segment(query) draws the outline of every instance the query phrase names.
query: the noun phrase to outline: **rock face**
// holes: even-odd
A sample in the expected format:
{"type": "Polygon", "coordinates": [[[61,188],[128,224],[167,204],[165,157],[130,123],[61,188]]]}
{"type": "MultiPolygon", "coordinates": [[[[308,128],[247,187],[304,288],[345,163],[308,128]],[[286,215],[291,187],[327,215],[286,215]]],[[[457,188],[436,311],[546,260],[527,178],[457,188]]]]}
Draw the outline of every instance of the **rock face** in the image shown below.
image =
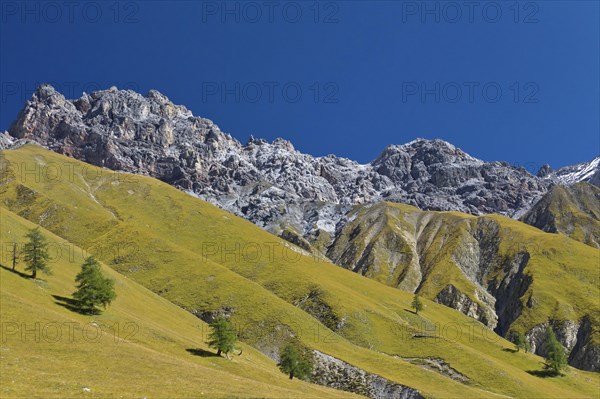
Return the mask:
{"type": "Polygon", "coordinates": [[[547,355],[545,344],[545,332],[548,326],[552,328],[557,338],[563,346],[568,357],[568,361],[570,365],[584,370],[591,371],[600,372],[600,346],[592,344],[593,327],[588,317],[584,317],[581,322],[571,321],[570,320],[564,321],[553,320],[536,326],[527,333],[526,337],[530,344],[531,352],[543,356],[547,355]]]}
{"type": "Polygon", "coordinates": [[[589,318],[585,317],[580,324],[575,339],[575,343],[570,352],[569,357],[569,363],[575,367],[591,371],[600,372],[600,346],[594,345],[593,340],[594,328],[592,323],[589,318]]]}
{"type": "Polygon", "coordinates": [[[145,96],[131,91],[120,91],[115,88],[83,95],[77,100],[67,100],[51,86],[43,85],[35,92],[9,130],[10,136],[35,140],[51,149],[90,163],[112,169],[150,175],[195,194],[278,234],[282,225],[290,225],[307,237],[319,231],[334,232],[336,225],[353,204],[381,201],[401,202],[432,210],[457,210],[475,214],[497,213],[512,216],[522,213],[547,191],[551,182],[531,175],[527,171],[499,162],[483,162],[440,140],[417,140],[407,144],[388,146],[377,159],[366,165],[332,155],[318,158],[296,151],[290,142],[278,138],[272,143],[252,138],[244,145],[223,132],[211,121],[195,116],[183,106],[175,105],[159,92],[151,91],[145,96]]]}
{"type": "Polygon", "coordinates": [[[413,389],[390,381],[380,376],[368,373],[363,370],[321,352],[313,350],[315,362],[311,381],[318,384],[363,395],[373,399],[422,399],[423,397],[419,392],[413,389]]]}
{"type": "Polygon", "coordinates": [[[441,291],[437,295],[434,300],[439,303],[455,309],[473,318],[478,320],[492,328],[495,328],[497,323],[495,315],[490,318],[490,312],[488,311],[482,306],[475,302],[451,284],[449,284],[441,291]]]}
{"type": "Polygon", "coordinates": [[[349,214],[349,221],[338,231],[326,254],[334,263],[386,284],[412,292],[417,292],[437,302],[458,310],[503,334],[521,312],[519,299],[527,291],[530,281],[523,271],[529,260],[529,250],[536,250],[514,242],[511,236],[506,237],[500,232],[507,229],[492,218],[467,218],[457,215],[421,211],[414,207],[381,203],[375,205],[358,207],[349,214]]]}
{"type": "Polygon", "coordinates": [[[449,378],[464,384],[469,384],[472,382],[468,377],[452,367],[441,358],[435,357],[411,358],[404,357],[403,360],[408,361],[413,364],[417,365],[425,369],[432,371],[449,378]]]}

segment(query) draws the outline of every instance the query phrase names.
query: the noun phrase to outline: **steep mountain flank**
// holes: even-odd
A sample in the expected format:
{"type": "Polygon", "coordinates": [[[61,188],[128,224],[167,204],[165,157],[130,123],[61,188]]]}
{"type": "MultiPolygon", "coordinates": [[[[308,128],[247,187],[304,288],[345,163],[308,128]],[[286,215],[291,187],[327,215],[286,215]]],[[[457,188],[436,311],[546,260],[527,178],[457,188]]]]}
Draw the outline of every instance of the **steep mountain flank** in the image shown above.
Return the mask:
{"type": "MultiPolygon", "coordinates": [[[[456,213],[426,212],[405,205],[385,203],[357,207],[349,216],[351,220],[341,229],[327,253],[328,257],[337,264],[388,285],[415,292],[459,311],[482,322],[504,337],[514,330],[525,330],[530,334],[532,342],[540,338],[534,329],[544,322],[551,320],[579,325],[584,318],[589,318],[597,309],[599,299],[586,297],[597,292],[599,251],[560,236],[547,234],[502,216],[485,216],[477,217],[456,213]],[[565,279],[560,289],[552,292],[551,287],[558,283],[554,279],[559,276],[565,279]]],[[[574,344],[579,333],[576,328],[558,335],[573,360],[591,357],[599,348],[589,344],[589,338],[584,339],[587,343],[575,348],[574,344]],[[580,349],[588,354],[577,353],[580,349]]],[[[532,345],[533,350],[541,354],[543,345],[532,345]]],[[[597,370],[596,362],[591,362],[586,367],[597,370]]],[[[598,327],[598,321],[592,317],[592,324],[598,327]]]]}
{"type": "Polygon", "coordinates": [[[537,203],[528,213],[523,216],[522,221],[547,232],[563,234],[593,247],[600,248],[600,188],[584,181],[570,186],[556,186],[537,203]]]}

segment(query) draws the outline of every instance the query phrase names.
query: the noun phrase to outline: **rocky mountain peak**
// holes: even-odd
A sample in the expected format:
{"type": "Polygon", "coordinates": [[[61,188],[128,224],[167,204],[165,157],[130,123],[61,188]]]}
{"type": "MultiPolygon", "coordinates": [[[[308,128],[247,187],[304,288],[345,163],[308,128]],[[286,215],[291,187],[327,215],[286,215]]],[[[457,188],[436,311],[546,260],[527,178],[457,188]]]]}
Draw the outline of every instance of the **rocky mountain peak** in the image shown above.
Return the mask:
{"type": "Polygon", "coordinates": [[[543,178],[549,175],[553,171],[549,164],[545,164],[539,169],[536,175],[538,177],[543,178]]]}
{"type": "Polygon", "coordinates": [[[63,95],[57,91],[52,85],[46,84],[41,84],[36,90],[33,95],[33,99],[40,101],[47,101],[53,97],[57,97],[63,100],[65,99],[63,95]]]}
{"type": "Polygon", "coordinates": [[[111,89],[82,94],[79,99],[67,100],[51,86],[42,84],[27,103],[9,130],[11,137],[34,140],[51,149],[94,164],[118,170],[151,175],[209,201],[275,232],[283,225],[291,225],[304,234],[310,234],[316,229],[334,230],[350,205],[384,200],[407,203],[425,209],[462,211],[474,214],[499,213],[511,216],[519,216],[547,191],[552,181],[530,175],[527,171],[496,162],[490,163],[479,160],[443,140],[418,139],[403,145],[390,145],[372,162],[363,165],[351,160],[335,156],[315,157],[297,151],[291,142],[280,138],[271,143],[252,137],[245,146],[221,130],[210,120],[195,116],[184,106],[173,104],[164,94],[152,89],[145,96],[130,90],[111,89]]]}
{"type": "Polygon", "coordinates": [[[286,140],[282,138],[277,138],[273,141],[272,145],[290,152],[295,151],[295,149],[292,143],[288,140],[286,140]]]}
{"type": "Polygon", "coordinates": [[[426,139],[417,139],[408,143],[401,145],[388,145],[376,160],[371,163],[374,165],[397,164],[413,165],[421,163],[426,166],[438,164],[446,164],[469,163],[473,162],[478,163],[484,163],[447,142],[439,139],[430,140],[426,139]]]}
{"type": "Polygon", "coordinates": [[[150,90],[149,90],[146,96],[146,98],[154,101],[160,104],[167,104],[167,103],[171,104],[171,101],[168,99],[169,98],[158,91],[153,89],[152,89],[150,90]]]}
{"type": "Polygon", "coordinates": [[[262,145],[267,144],[267,141],[263,139],[258,138],[258,139],[253,137],[255,136],[251,135],[250,136],[246,144],[246,148],[247,147],[254,145],[262,145]]]}

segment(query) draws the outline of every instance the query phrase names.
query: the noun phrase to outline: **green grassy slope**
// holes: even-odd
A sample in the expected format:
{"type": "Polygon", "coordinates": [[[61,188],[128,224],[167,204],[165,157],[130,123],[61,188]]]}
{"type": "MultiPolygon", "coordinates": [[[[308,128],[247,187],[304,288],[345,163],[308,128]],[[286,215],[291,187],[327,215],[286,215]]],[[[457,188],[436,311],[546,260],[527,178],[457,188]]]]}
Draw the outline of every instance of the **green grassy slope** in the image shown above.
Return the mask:
{"type": "Polygon", "coordinates": [[[598,375],[571,369],[564,378],[543,379],[529,373],[541,368],[539,356],[505,351],[513,346],[473,320],[447,307],[426,300],[426,310],[418,316],[409,311],[412,295],[365,278],[324,261],[300,254],[298,249],[251,224],[153,179],[101,170],[33,146],[27,146],[16,150],[3,152],[5,171],[0,197],[1,205],[97,255],[106,264],[186,310],[199,314],[228,308],[245,341],[266,352],[274,351],[287,334],[295,334],[307,345],[390,380],[417,389],[428,397],[493,397],[499,395],[518,397],[594,397],[597,393],[598,375]],[[463,384],[398,358],[438,357],[469,378],[469,384],[463,384]],[[66,171],[68,164],[73,176],[40,173],[39,179],[21,175],[24,168],[50,171],[53,164],[66,171]],[[424,331],[437,338],[418,338],[424,331]]]}
{"type": "Polygon", "coordinates": [[[596,248],[600,248],[600,188],[584,181],[568,187],[556,186],[533,207],[521,220],[526,223],[547,232],[564,234],[576,240],[596,248]]]}
{"type": "MultiPolygon", "coordinates": [[[[289,381],[266,356],[246,345],[240,345],[243,352],[231,360],[210,355],[215,352],[205,344],[208,326],[192,315],[107,267],[103,267],[103,272],[116,280],[117,300],[102,315],[81,315],[59,304],[65,302],[54,297],[70,297],[74,289],[74,278],[83,260],[84,251],[44,230],[53,255],[52,274],[34,282],[4,268],[0,269],[0,298],[2,330],[0,360],[0,394],[3,398],[22,397],[76,397],[84,393],[83,387],[92,390],[85,396],[102,398],[113,397],[258,397],[349,397],[346,393],[300,381],[289,381]],[[196,350],[202,357],[187,350],[196,350]]],[[[1,234],[3,245],[9,237],[23,237],[33,224],[2,208],[1,213],[1,234]]],[[[10,254],[2,250],[2,264],[6,265],[10,254]]],[[[22,271],[24,265],[19,264],[16,271],[22,271]]]]}

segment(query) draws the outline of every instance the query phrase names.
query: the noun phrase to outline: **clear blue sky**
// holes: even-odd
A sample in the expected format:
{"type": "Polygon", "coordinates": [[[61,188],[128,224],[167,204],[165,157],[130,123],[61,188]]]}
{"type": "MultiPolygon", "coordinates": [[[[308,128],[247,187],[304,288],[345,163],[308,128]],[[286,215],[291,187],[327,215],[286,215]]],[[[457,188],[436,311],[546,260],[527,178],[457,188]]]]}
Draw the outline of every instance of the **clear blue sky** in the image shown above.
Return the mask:
{"type": "Polygon", "coordinates": [[[200,116],[212,119],[224,130],[245,143],[250,134],[271,140],[280,136],[291,140],[299,150],[316,155],[336,154],[368,163],[389,143],[404,143],[417,137],[442,138],[485,160],[505,160],[534,170],[546,161],[556,167],[588,160],[600,154],[599,85],[600,14],[598,1],[478,2],[466,7],[465,2],[360,1],[316,2],[126,1],[68,2],[2,1],[0,7],[0,78],[2,85],[0,129],[6,130],[37,83],[50,82],[68,97],[79,97],[82,91],[108,87],[133,88],[143,93],[155,88],[200,116]]]}

